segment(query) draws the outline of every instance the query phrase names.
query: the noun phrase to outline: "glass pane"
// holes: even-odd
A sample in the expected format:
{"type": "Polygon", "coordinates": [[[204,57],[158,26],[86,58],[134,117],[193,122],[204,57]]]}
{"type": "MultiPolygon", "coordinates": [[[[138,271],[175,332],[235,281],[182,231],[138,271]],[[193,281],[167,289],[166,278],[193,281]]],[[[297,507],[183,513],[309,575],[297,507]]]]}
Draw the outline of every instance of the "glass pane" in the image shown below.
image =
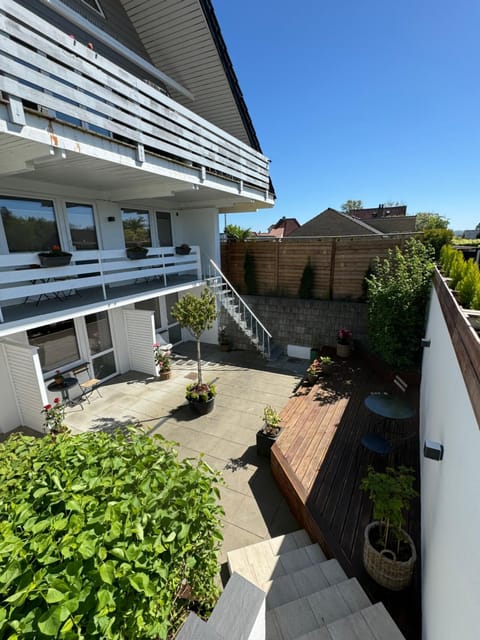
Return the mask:
{"type": "Polygon", "coordinates": [[[85,318],[90,350],[90,354],[95,354],[112,348],[112,342],[109,324],[108,315],[106,311],[98,313],[90,314],[85,318]]]}
{"type": "Polygon", "coordinates": [[[176,344],[182,341],[181,329],[180,327],[177,323],[177,325],[170,326],[168,330],[169,338],[169,342],[173,344],[176,344]]]}
{"type": "Polygon", "coordinates": [[[139,301],[134,304],[135,308],[145,310],[154,311],[155,324],[155,328],[159,329],[162,325],[158,298],[153,298],[147,300],[139,301]]]}
{"type": "Polygon", "coordinates": [[[48,200],[34,200],[19,198],[0,197],[0,211],[3,225],[8,244],[9,252],[34,252],[50,250],[53,245],[60,245],[55,216],[53,202],[48,200]]]}
{"type": "Polygon", "coordinates": [[[112,350],[111,352],[104,354],[93,359],[92,361],[94,377],[101,380],[107,377],[116,373],[116,367],[115,363],[114,354],[112,350]]]}
{"type": "Polygon", "coordinates": [[[97,237],[96,233],[93,210],[92,206],[72,203],[66,203],[72,243],[76,250],[93,250],[98,249],[97,237]]]}
{"type": "Polygon", "coordinates": [[[171,226],[170,213],[166,212],[158,212],[157,210],[156,215],[157,225],[159,246],[172,246],[173,243],[171,226]]]}
{"type": "Polygon", "coordinates": [[[46,372],[58,369],[68,364],[76,361],[80,358],[73,320],[67,320],[67,321],[55,323],[33,329],[27,331],[28,338],[30,345],[38,347],[40,360],[43,372],[46,372]]]}
{"type": "Polygon", "coordinates": [[[128,209],[122,209],[122,218],[126,248],[138,245],[149,247],[151,243],[149,212],[144,210],[128,209]]]}
{"type": "Polygon", "coordinates": [[[168,324],[171,324],[177,321],[175,319],[171,314],[171,309],[173,305],[177,302],[178,302],[178,293],[167,294],[166,298],[167,316],[167,320],[168,324]]]}

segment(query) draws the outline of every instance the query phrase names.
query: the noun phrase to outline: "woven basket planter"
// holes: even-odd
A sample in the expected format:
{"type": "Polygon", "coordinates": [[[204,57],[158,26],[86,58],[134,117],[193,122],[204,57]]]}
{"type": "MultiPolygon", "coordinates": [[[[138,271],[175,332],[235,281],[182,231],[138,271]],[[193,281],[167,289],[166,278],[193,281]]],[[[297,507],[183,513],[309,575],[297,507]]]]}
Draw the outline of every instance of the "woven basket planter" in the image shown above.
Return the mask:
{"type": "Polygon", "coordinates": [[[416,550],[412,539],[403,529],[402,532],[411,549],[411,557],[406,561],[401,561],[394,559],[395,554],[390,551],[384,551],[380,552],[375,549],[370,542],[370,532],[381,524],[377,520],[367,526],[365,530],[364,539],[363,560],[366,571],[379,585],[394,591],[399,591],[405,589],[410,583],[412,579],[416,557],[416,550]]]}

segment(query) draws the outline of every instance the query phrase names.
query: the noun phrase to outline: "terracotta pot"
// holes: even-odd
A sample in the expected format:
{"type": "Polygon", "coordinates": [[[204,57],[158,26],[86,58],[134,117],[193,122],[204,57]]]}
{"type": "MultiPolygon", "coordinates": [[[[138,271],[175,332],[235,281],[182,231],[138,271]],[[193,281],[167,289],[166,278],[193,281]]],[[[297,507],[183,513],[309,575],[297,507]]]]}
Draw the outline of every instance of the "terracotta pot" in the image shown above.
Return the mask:
{"type": "Polygon", "coordinates": [[[162,380],[166,380],[171,378],[172,376],[172,371],[170,370],[166,371],[161,371],[159,374],[159,379],[162,380]]]}

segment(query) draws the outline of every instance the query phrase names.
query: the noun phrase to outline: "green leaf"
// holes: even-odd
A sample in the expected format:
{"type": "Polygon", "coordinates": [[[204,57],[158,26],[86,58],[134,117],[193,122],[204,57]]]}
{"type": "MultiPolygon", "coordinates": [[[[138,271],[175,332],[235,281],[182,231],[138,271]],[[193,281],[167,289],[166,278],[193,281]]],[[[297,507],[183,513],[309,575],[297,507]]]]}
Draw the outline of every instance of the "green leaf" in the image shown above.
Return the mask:
{"type": "Polygon", "coordinates": [[[65,599],[65,594],[56,589],[52,588],[49,588],[44,596],[45,601],[48,603],[54,603],[59,602],[65,599]]]}
{"type": "Polygon", "coordinates": [[[147,575],[143,573],[137,573],[134,575],[129,577],[129,581],[131,585],[136,591],[140,592],[144,592],[148,589],[149,585],[149,579],[147,575]]]}
{"type": "Polygon", "coordinates": [[[94,539],[89,539],[83,540],[77,550],[84,559],[88,559],[94,556],[96,551],[96,543],[94,539]]]}
{"type": "Polygon", "coordinates": [[[56,636],[63,622],[69,617],[70,613],[67,607],[60,605],[49,609],[38,619],[38,627],[41,632],[46,635],[52,637],[56,636]]]}
{"type": "Polygon", "coordinates": [[[107,562],[99,566],[99,573],[102,580],[104,582],[111,585],[113,582],[115,575],[115,570],[112,561],[107,561],[107,562]]]}

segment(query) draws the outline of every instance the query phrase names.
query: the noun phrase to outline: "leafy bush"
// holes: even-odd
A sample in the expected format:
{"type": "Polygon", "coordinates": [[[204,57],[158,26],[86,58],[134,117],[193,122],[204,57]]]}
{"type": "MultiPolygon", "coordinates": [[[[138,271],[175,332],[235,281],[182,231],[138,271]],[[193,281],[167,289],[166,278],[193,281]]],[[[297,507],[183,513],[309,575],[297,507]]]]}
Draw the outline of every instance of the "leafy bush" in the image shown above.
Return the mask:
{"type": "Polygon", "coordinates": [[[66,639],[164,639],[177,628],[186,612],[187,601],[183,597],[190,589],[193,598],[206,607],[212,606],[217,593],[214,583],[217,567],[216,558],[220,539],[217,475],[203,462],[179,461],[171,443],[159,442],[132,430],[125,433],[86,433],[73,437],[66,435],[38,439],[16,435],[0,445],[2,464],[0,470],[0,637],[39,640],[52,637],[66,639]]]}
{"type": "Polygon", "coordinates": [[[305,299],[312,299],[313,297],[314,271],[311,262],[310,256],[309,256],[306,264],[303,271],[299,287],[299,291],[298,294],[300,298],[305,299]]]}
{"type": "Polygon", "coordinates": [[[405,245],[403,251],[398,248],[390,249],[384,259],[377,258],[373,263],[372,274],[367,280],[368,294],[368,321],[369,341],[372,349],[389,365],[400,368],[406,368],[417,365],[420,353],[421,338],[423,334],[427,301],[429,293],[431,275],[434,268],[432,249],[413,237],[405,245]]]}
{"type": "Polygon", "coordinates": [[[477,309],[477,306],[473,306],[478,298],[480,297],[480,272],[478,266],[472,258],[471,258],[466,261],[463,276],[456,286],[459,293],[459,301],[464,308],[477,309]]]}
{"type": "Polygon", "coordinates": [[[423,242],[429,245],[434,249],[435,255],[435,259],[439,258],[441,250],[444,245],[449,245],[452,241],[454,235],[452,230],[439,228],[433,228],[424,230],[422,238],[423,242]]]}

